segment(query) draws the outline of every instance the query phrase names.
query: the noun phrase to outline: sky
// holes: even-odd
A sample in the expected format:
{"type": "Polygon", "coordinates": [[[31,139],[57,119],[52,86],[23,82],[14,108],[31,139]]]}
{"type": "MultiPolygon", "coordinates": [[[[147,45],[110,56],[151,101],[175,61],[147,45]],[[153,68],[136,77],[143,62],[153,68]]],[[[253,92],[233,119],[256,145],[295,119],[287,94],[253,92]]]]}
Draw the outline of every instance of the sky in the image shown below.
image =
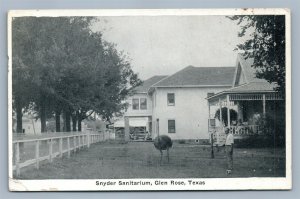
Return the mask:
{"type": "Polygon", "coordinates": [[[190,65],[198,67],[218,67],[235,66],[237,54],[237,52],[232,50],[239,44],[244,41],[238,37],[239,25],[224,16],[126,16],[118,17],[114,17],[99,17],[99,20],[93,24],[92,29],[95,31],[102,31],[104,40],[116,44],[117,49],[124,52],[130,59],[133,70],[138,73],[140,78],[145,80],[155,75],[170,75],[190,65]]]}

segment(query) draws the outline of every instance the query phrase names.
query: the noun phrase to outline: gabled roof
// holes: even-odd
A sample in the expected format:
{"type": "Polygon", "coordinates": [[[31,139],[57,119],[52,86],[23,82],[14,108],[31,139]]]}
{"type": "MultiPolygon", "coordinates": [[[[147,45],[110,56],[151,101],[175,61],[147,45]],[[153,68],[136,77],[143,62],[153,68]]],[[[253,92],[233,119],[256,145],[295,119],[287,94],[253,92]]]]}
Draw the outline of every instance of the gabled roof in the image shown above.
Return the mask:
{"type": "Polygon", "coordinates": [[[150,87],[154,84],[158,82],[164,78],[168,77],[166,76],[154,76],[146,80],[142,83],[143,84],[139,86],[134,89],[135,92],[138,93],[147,93],[150,87]]]}
{"type": "Polygon", "coordinates": [[[254,60],[255,59],[251,58],[246,59],[240,54],[238,54],[237,59],[237,64],[233,82],[235,83],[238,77],[238,75],[244,75],[246,82],[246,83],[236,86],[234,83],[232,88],[228,89],[225,90],[207,98],[208,100],[213,99],[219,96],[227,94],[239,93],[243,94],[250,93],[275,93],[276,84],[274,83],[270,83],[264,79],[260,79],[256,77],[256,68],[252,67],[254,60]],[[237,71],[242,69],[242,73],[237,71]]]}
{"type": "Polygon", "coordinates": [[[252,66],[254,62],[254,59],[252,58],[245,59],[241,54],[238,54],[237,59],[238,65],[239,63],[241,67],[244,75],[245,75],[246,81],[247,83],[254,82],[268,82],[264,79],[260,79],[256,77],[256,71],[257,69],[253,67],[252,66]]]}
{"type": "Polygon", "coordinates": [[[200,67],[188,66],[180,71],[160,81],[152,86],[153,87],[187,87],[192,86],[190,87],[212,86],[231,86],[233,81],[234,75],[235,67],[200,67]]]}

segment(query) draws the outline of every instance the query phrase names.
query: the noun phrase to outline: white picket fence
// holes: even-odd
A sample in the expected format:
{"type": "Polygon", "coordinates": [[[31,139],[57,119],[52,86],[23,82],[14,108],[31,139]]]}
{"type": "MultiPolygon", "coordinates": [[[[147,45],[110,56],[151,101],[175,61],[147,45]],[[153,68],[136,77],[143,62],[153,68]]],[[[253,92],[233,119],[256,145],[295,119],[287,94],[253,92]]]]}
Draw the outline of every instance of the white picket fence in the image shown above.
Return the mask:
{"type": "Polygon", "coordinates": [[[79,133],[69,134],[67,135],[65,134],[57,136],[53,135],[47,137],[39,138],[35,138],[29,139],[25,137],[22,137],[13,141],[14,153],[13,157],[14,161],[13,166],[13,171],[15,171],[17,176],[20,176],[20,169],[34,164],[37,169],[39,169],[40,162],[48,159],[51,163],[55,157],[62,157],[66,153],[69,158],[72,151],[75,152],[80,150],[84,148],[89,148],[91,144],[98,142],[103,141],[103,135],[99,133],[83,133],[77,134],[79,133]],[[35,158],[27,160],[23,162],[20,161],[20,143],[29,144],[34,144],[35,148],[34,152],[35,158]],[[43,156],[40,155],[40,146],[43,141],[47,142],[48,148],[48,154],[43,156]],[[58,152],[53,152],[53,145],[58,143],[58,152]],[[63,144],[66,140],[66,149],[63,149],[63,144]],[[71,148],[71,139],[73,143],[71,148]]]}

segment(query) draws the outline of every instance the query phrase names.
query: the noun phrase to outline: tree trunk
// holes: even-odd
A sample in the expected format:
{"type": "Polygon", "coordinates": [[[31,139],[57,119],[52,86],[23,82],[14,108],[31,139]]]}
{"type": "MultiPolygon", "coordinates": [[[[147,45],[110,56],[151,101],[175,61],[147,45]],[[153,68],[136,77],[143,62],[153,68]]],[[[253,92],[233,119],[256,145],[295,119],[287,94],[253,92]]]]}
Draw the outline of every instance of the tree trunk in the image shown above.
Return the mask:
{"type": "Polygon", "coordinates": [[[23,133],[22,122],[22,107],[20,102],[18,101],[20,100],[16,100],[16,111],[17,127],[16,132],[19,133],[23,133]]]}
{"type": "Polygon", "coordinates": [[[71,119],[71,115],[69,110],[66,110],[65,114],[66,120],[66,132],[70,132],[71,130],[71,123],[70,125],[71,119]]]}
{"type": "Polygon", "coordinates": [[[82,117],[80,113],[78,112],[80,111],[76,111],[77,120],[78,124],[78,128],[77,129],[80,133],[82,131],[81,120],[82,122],[82,117]]]}
{"type": "Polygon", "coordinates": [[[66,132],[66,115],[64,110],[62,113],[63,120],[63,124],[62,131],[65,132],[66,132]]]}
{"type": "Polygon", "coordinates": [[[77,119],[77,115],[76,114],[72,114],[72,123],[73,131],[76,131],[77,119]]]}
{"type": "MultiPolygon", "coordinates": [[[[23,117],[22,111],[22,107],[21,103],[17,98],[16,100],[16,111],[17,127],[16,132],[21,134],[22,132],[23,134],[22,119],[22,115],[23,117]]],[[[19,150],[22,151],[24,150],[24,144],[25,143],[21,142],[19,144],[19,150]]]]}
{"type": "Polygon", "coordinates": [[[82,121],[79,117],[78,120],[78,131],[81,132],[82,130],[81,121],[82,121]]]}
{"type": "Polygon", "coordinates": [[[41,100],[40,111],[41,126],[41,130],[42,134],[44,132],[46,132],[46,103],[45,99],[46,100],[44,96],[42,94],[41,100]]]}
{"type": "Polygon", "coordinates": [[[60,111],[56,111],[55,113],[56,127],[56,132],[60,132],[61,131],[60,122],[60,113],[61,115],[60,111]]]}

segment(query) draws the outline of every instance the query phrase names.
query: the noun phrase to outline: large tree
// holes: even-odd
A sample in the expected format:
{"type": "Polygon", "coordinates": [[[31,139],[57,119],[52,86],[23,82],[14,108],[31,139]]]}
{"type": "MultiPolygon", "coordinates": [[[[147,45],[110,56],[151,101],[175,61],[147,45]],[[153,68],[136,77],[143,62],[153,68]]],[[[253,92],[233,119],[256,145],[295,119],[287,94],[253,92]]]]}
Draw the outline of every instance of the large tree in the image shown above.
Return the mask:
{"type": "Polygon", "coordinates": [[[241,30],[238,34],[239,37],[246,37],[247,38],[245,42],[241,44],[237,45],[236,50],[240,50],[246,59],[250,58],[254,58],[254,62],[252,66],[256,68],[256,77],[265,79],[271,83],[276,83],[278,87],[276,88],[284,97],[285,93],[285,74],[286,70],[285,65],[286,54],[285,47],[286,49],[285,34],[285,15],[242,15],[240,16],[233,16],[228,18],[235,21],[241,26],[241,30]]]}
{"type": "MultiPolygon", "coordinates": [[[[39,18],[33,17],[23,17],[13,19],[13,90],[14,108],[18,114],[18,110],[23,110],[28,104],[33,104],[41,120],[42,132],[46,131],[46,118],[55,114],[56,122],[56,130],[60,132],[60,116],[62,112],[65,119],[66,131],[71,131],[70,121],[72,116],[73,126],[73,130],[76,130],[76,123],[78,123],[78,130],[81,130],[81,121],[94,112],[101,115],[103,118],[108,119],[125,107],[124,100],[129,93],[132,87],[138,85],[140,81],[136,74],[131,70],[130,64],[124,56],[115,49],[114,45],[103,41],[101,33],[95,33],[90,30],[90,24],[93,18],[77,17],[63,17],[53,18],[43,17],[39,18]],[[20,97],[22,100],[19,107],[17,103],[20,97]]],[[[20,124],[20,117],[16,117],[20,124]]]]}

